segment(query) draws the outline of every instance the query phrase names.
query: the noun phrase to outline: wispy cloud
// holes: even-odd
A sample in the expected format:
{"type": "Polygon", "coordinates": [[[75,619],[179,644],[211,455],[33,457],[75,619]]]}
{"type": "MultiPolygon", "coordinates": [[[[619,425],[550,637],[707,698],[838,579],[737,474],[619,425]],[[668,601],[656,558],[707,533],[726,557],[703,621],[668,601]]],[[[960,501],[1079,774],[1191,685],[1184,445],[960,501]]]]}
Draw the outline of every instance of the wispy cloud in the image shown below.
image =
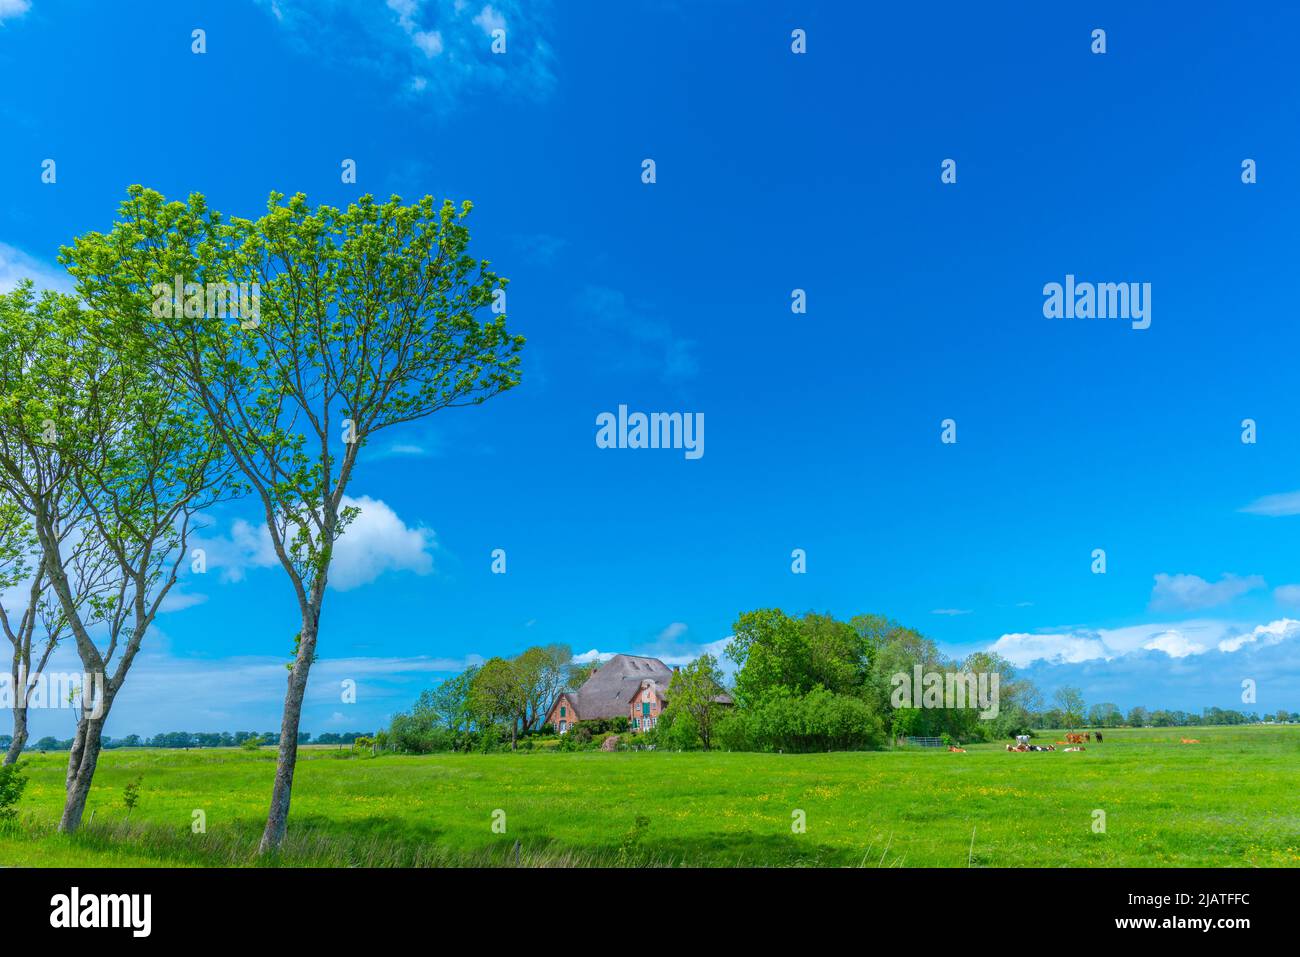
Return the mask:
{"type": "MultiPolygon", "coordinates": [[[[266,730],[279,726],[283,701],[288,647],[283,655],[245,655],[225,657],[184,656],[171,653],[155,628],[146,640],[110,716],[109,733],[117,738],[132,733],[147,735],[168,730],[266,730]]],[[[423,688],[484,659],[472,653],[463,657],[413,656],[323,657],[313,666],[305,704],[303,730],[318,733],[328,726],[371,731],[383,725],[391,714],[409,706],[423,688]],[[344,681],[356,685],[355,705],[343,700],[344,681]]],[[[69,713],[54,709],[33,711],[34,735],[70,736],[69,713]]],[[[57,648],[48,671],[79,674],[83,668],[70,643],[57,648]]]]}
{"type": "Polygon", "coordinates": [[[1242,512],[1248,512],[1252,515],[1268,515],[1274,518],[1284,515],[1300,515],[1300,492],[1284,492],[1273,495],[1264,495],[1264,497],[1255,499],[1251,504],[1242,508],[1242,512]]]}
{"type": "Polygon", "coordinates": [[[972,609],[945,608],[932,609],[931,614],[946,616],[961,616],[974,613],[972,609]]]}
{"type": "Polygon", "coordinates": [[[169,591],[160,606],[160,612],[164,613],[181,611],[204,603],[208,600],[206,594],[187,592],[177,585],[169,591]]]}
{"type": "Polygon", "coordinates": [[[483,92],[535,101],[545,100],[555,87],[554,54],[547,35],[549,4],[543,0],[496,0],[488,4],[466,0],[389,0],[384,4],[359,4],[346,0],[260,0],[287,35],[304,52],[391,76],[395,91],[434,98],[440,104],[455,103],[460,93],[483,92]],[[505,52],[493,52],[494,30],[505,30],[505,52]]]}
{"type": "Polygon", "coordinates": [[[656,640],[660,642],[668,642],[675,641],[688,630],[688,626],[681,622],[672,622],[659,633],[656,640]]]}
{"type": "Polygon", "coordinates": [[[31,4],[30,0],[0,0],[0,24],[7,20],[20,17],[30,10],[31,4]]]}
{"type": "Polygon", "coordinates": [[[1275,600],[1282,604],[1291,605],[1300,605],[1300,584],[1286,584],[1276,588],[1273,593],[1275,600]]]}
{"type": "MultiPolygon", "coordinates": [[[[15,288],[22,279],[31,279],[37,290],[46,289],[68,292],[72,290],[73,284],[69,276],[56,266],[45,263],[10,245],[0,242],[0,292],[8,292],[15,288]]],[[[0,0],[0,20],[2,17],[4,0],[0,0]]]]}
{"type": "Polygon", "coordinates": [[[513,237],[514,244],[523,251],[528,259],[537,265],[544,266],[549,266],[554,264],[559,254],[569,243],[566,239],[546,233],[520,234],[513,237]]]}
{"type": "Polygon", "coordinates": [[[1275,517],[1295,515],[1300,514],[1300,490],[1286,493],[1271,494],[1257,499],[1239,510],[1246,513],[1275,517]]]}
{"type": "Polygon", "coordinates": [[[1260,575],[1241,577],[1227,573],[1217,582],[1209,582],[1199,576],[1190,574],[1180,574],[1170,575],[1161,573],[1156,575],[1151,598],[1151,608],[1194,610],[1222,605],[1253,590],[1266,587],[1266,582],[1260,575]]]}
{"type": "Polygon", "coordinates": [[[587,285],[576,301],[576,311],[587,323],[592,334],[605,342],[606,369],[624,374],[657,374],[670,383],[693,378],[698,371],[694,341],[677,335],[669,323],[658,317],[649,305],[632,301],[621,291],[598,285],[587,285]]]}

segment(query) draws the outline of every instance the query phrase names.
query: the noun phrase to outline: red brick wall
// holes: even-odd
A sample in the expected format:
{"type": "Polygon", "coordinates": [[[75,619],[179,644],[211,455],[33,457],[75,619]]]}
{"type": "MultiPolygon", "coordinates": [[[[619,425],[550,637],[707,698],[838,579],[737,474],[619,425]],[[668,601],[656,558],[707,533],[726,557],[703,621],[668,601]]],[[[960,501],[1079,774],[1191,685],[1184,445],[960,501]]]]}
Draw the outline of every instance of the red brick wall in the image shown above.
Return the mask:
{"type": "Polygon", "coordinates": [[[560,721],[564,721],[566,725],[566,731],[571,730],[575,722],[579,720],[569,698],[562,695],[553,706],[545,721],[558,732],[560,727],[560,721]],[[561,708],[565,709],[565,715],[561,717],[561,708]]]}
{"type": "Polygon", "coordinates": [[[635,731],[646,730],[643,725],[638,727],[638,721],[644,722],[646,717],[656,719],[665,706],[661,696],[662,690],[656,685],[649,685],[641,688],[629,704],[629,719],[631,723],[631,730],[635,731]],[[643,704],[647,702],[647,696],[650,707],[648,716],[643,714],[643,704]]]}

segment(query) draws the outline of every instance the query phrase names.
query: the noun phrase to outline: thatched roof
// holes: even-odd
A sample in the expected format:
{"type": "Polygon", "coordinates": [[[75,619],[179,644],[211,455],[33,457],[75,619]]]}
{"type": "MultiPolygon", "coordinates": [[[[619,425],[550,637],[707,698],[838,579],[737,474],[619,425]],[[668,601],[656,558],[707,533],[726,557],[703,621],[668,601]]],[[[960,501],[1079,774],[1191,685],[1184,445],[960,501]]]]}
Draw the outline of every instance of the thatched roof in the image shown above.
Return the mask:
{"type": "Polygon", "coordinates": [[[629,703],[645,680],[655,680],[661,694],[666,693],[674,672],[659,659],[655,658],[618,654],[599,667],[576,692],[569,692],[570,698],[576,698],[575,707],[581,720],[627,716],[629,703]]]}

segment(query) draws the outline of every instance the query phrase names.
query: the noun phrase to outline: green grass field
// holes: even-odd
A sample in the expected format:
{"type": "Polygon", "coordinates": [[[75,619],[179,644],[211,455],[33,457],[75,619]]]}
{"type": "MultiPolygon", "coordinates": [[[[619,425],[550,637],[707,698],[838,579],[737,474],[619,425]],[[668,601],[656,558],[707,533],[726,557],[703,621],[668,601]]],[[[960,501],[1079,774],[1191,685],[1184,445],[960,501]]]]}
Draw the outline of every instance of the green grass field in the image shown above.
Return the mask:
{"type": "MultiPolygon", "coordinates": [[[[299,761],[288,840],[280,864],[337,866],[514,864],[638,864],[728,866],[1297,866],[1300,858],[1300,727],[1115,730],[1082,753],[1006,753],[1000,745],[973,746],[967,754],[925,751],[792,755],[669,753],[609,753],[358,757],[329,748],[306,748],[299,761]],[[493,811],[505,811],[505,834],[493,833],[493,811]],[[806,814],[806,832],[791,831],[796,809],[806,814]],[[1105,833],[1094,833],[1094,811],[1105,812],[1105,833]],[[1200,738],[1201,744],[1180,745],[1180,737],[1200,738]]],[[[95,816],[82,835],[56,835],[66,754],[33,755],[19,830],[0,833],[0,866],[224,866],[252,864],[273,777],[274,750],[240,750],[104,752],[89,805],[95,816]],[[122,789],[139,775],[143,779],[139,804],[128,817],[122,789]],[[206,834],[191,833],[192,813],[199,808],[206,814],[206,834]]]]}

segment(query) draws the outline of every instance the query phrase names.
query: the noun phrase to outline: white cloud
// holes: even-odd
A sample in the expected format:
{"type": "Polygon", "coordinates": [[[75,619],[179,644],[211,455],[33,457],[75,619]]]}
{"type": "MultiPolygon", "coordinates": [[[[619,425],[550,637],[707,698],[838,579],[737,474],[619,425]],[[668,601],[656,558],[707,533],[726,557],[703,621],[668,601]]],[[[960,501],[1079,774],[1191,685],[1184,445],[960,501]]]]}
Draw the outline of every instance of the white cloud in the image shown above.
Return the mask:
{"type": "Polygon", "coordinates": [[[29,10],[31,5],[30,0],[0,0],[0,23],[7,19],[12,19],[23,15],[29,10]]]}
{"type": "Polygon", "coordinates": [[[931,614],[947,616],[959,616],[971,614],[974,611],[970,609],[944,608],[938,608],[932,610],[931,614]]]}
{"type": "Polygon", "coordinates": [[[1300,605],[1300,584],[1288,584],[1277,587],[1273,593],[1275,600],[1281,603],[1291,605],[1300,605]]]}
{"type": "Polygon", "coordinates": [[[1300,636],[1300,621],[1285,618],[1258,626],[1248,632],[1239,634],[1219,642],[1218,649],[1225,652],[1235,652],[1248,645],[1264,647],[1278,644],[1287,639],[1300,636]]]}
{"type": "Polygon", "coordinates": [[[672,641],[678,638],[688,630],[688,626],[684,623],[680,622],[673,622],[664,628],[657,637],[657,641],[672,641]]]}
{"type": "Polygon", "coordinates": [[[430,457],[436,453],[426,445],[408,442],[404,443],[394,442],[386,447],[378,450],[370,457],[374,460],[397,457],[412,458],[430,457]]]}
{"type": "MultiPolygon", "coordinates": [[[[346,591],[372,582],[388,571],[406,571],[425,576],[433,571],[432,551],[437,547],[434,531],[421,526],[409,527],[384,501],[364,496],[356,498],[344,496],[344,507],[357,507],[360,511],[341,536],[335,549],[330,571],[329,587],[339,591],[346,591]]],[[[254,525],[242,519],[235,519],[228,537],[204,538],[195,545],[206,550],[209,567],[220,572],[223,581],[242,581],[248,568],[268,568],[279,564],[269,532],[263,524],[254,525]]]]}
{"type": "Polygon", "coordinates": [[[506,21],[504,16],[490,4],[484,6],[478,15],[472,19],[475,24],[479,25],[485,35],[490,36],[494,30],[506,28],[506,21]]]}
{"type": "Polygon", "coordinates": [[[183,591],[180,587],[173,587],[168,591],[159,608],[160,613],[176,612],[202,604],[207,601],[207,596],[200,593],[191,593],[183,591]]]}
{"type": "Polygon", "coordinates": [[[1014,665],[1021,666],[1040,660],[1056,663],[1074,663],[1097,659],[1110,659],[1113,655],[1103,640],[1094,635],[1012,633],[1003,635],[988,649],[1007,659],[1014,665]]]}
{"type": "Polygon", "coordinates": [[[443,42],[441,32],[436,31],[417,31],[412,34],[412,39],[415,45],[428,57],[434,57],[443,52],[443,42]]]}
{"type": "Polygon", "coordinates": [[[1208,650],[1206,646],[1193,641],[1180,631],[1172,629],[1155,636],[1142,646],[1144,650],[1156,650],[1161,651],[1173,658],[1181,658],[1196,654],[1200,654],[1208,650]]]}
{"type": "Polygon", "coordinates": [[[414,32],[417,28],[415,18],[420,6],[420,0],[387,0],[387,7],[398,15],[398,23],[408,34],[414,32]]]}
{"type": "Polygon", "coordinates": [[[1146,651],[1157,651],[1176,659],[1200,655],[1215,650],[1228,653],[1235,652],[1248,645],[1269,646],[1300,635],[1300,622],[1285,618],[1255,627],[1221,620],[1197,619],[1180,622],[1140,624],[1111,629],[1093,629],[1073,628],[1040,634],[1016,633],[1003,635],[988,648],[1021,668],[1040,661],[1049,664],[1077,664],[1094,661],[1111,661],[1146,651]]]}
{"type": "Polygon", "coordinates": [[[1242,508],[1241,512],[1275,517],[1295,515],[1300,514],[1300,491],[1287,492],[1264,496],[1242,508]]]}
{"type": "MultiPolygon", "coordinates": [[[[599,650],[594,648],[582,653],[574,655],[571,660],[575,663],[582,664],[607,661],[618,653],[623,653],[657,658],[670,666],[679,666],[687,664],[706,653],[718,659],[724,673],[734,670],[730,660],[723,658],[723,652],[734,636],[729,636],[712,642],[696,645],[685,644],[678,649],[667,651],[635,645],[630,649],[624,648],[617,652],[599,650]]],[[[681,631],[675,632],[672,637],[679,637],[687,626],[675,623],[661,632],[661,636],[673,629],[680,627],[681,631]]]]}
{"type": "Polygon", "coordinates": [[[1183,574],[1170,575],[1162,573],[1156,575],[1150,603],[1155,608],[1184,609],[1198,609],[1224,604],[1250,591],[1267,586],[1262,576],[1254,575],[1243,578],[1227,573],[1218,582],[1212,583],[1195,575],[1183,574]]]}
{"type": "Polygon", "coordinates": [[[361,511],[344,533],[336,549],[330,573],[330,585],[340,591],[346,591],[373,581],[386,571],[410,571],[418,575],[427,575],[433,571],[432,551],[436,546],[434,531],[421,527],[408,527],[390,507],[381,500],[363,496],[357,499],[344,498],[346,507],[357,506],[361,511]]]}
{"type": "MultiPolygon", "coordinates": [[[[72,290],[73,284],[67,274],[56,267],[47,264],[10,245],[0,243],[0,293],[12,291],[22,279],[32,279],[36,290],[47,289],[68,292],[72,290]]],[[[3,19],[3,4],[8,0],[0,0],[0,19],[3,19]]]]}

